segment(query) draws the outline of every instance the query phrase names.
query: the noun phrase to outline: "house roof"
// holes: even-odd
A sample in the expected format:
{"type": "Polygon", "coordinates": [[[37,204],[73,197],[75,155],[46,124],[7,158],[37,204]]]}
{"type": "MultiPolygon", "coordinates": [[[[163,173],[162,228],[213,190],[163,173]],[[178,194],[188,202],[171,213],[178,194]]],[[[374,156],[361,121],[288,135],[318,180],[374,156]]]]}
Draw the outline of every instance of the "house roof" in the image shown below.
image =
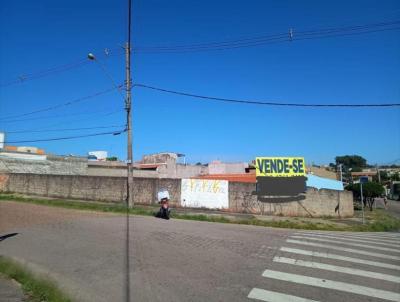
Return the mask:
{"type": "Polygon", "coordinates": [[[251,173],[247,173],[243,174],[244,173],[240,174],[212,174],[204,175],[196,177],[194,178],[202,179],[227,180],[231,182],[241,182],[252,183],[256,183],[256,175],[251,173]]]}
{"type": "Polygon", "coordinates": [[[166,165],[165,163],[153,163],[151,164],[139,164],[139,168],[142,169],[155,169],[159,167],[159,166],[166,165]]]}
{"type": "Polygon", "coordinates": [[[375,171],[372,171],[368,172],[351,172],[351,175],[354,176],[373,176],[377,175],[377,172],[375,171]]]}

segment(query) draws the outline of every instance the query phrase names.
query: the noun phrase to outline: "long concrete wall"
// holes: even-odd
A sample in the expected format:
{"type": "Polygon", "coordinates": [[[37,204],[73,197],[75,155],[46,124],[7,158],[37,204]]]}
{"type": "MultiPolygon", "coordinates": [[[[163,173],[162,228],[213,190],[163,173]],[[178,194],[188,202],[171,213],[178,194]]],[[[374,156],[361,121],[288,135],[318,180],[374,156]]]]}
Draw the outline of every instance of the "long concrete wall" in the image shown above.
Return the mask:
{"type": "Polygon", "coordinates": [[[346,191],[340,191],[323,189],[319,190],[312,188],[307,188],[305,200],[282,203],[266,203],[257,201],[257,197],[251,193],[255,190],[255,184],[251,183],[229,183],[229,207],[231,211],[238,212],[244,212],[258,214],[307,217],[319,217],[323,216],[342,217],[352,217],[354,214],[353,197],[352,192],[346,191]]]}
{"type": "MultiPolygon", "coordinates": [[[[127,185],[126,178],[122,177],[89,176],[79,175],[55,175],[25,174],[20,173],[16,174],[0,174],[0,191],[62,198],[114,202],[121,202],[126,199],[127,185]]],[[[163,188],[168,190],[173,204],[178,204],[180,197],[180,181],[173,179],[139,178],[134,178],[133,193],[135,203],[146,204],[155,203],[158,190],[163,188]]]]}
{"type": "Polygon", "coordinates": [[[44,174],[74,175],[85,175],[87,172],[87,161],[86,159],[71,157],[61,157],[47,156],[47,160],[36,160],[20,159],[0,157],[0,173],[21,173],[44,174]]]}
{"type": "MultiPolygon", "coordinates": [[[[19,173],[17,174],[0,174],[0,192],[11,192],[61,198],[113,202],[118,203],[124,201],[126,197],[126,177],[110,177],[98,176],[27,174],[19,173]]],[[[346,217],[354,216],[352,192],[341,191],[308,189],[306,193],[306,199],[301,201],[276,204],[258,202],[256,196],[251,194],[255,189],[255,184],[249,183],[240,183],[230,182],[229,187],[229,211],[272,215],[318,217],[323,216],[346,217]]],[[[141,178],[135,177],[133,191],[134,201],[139,204],[154,204],[157,200],[157,192],[161,189],[167,189],[171,197],[171,205],[180,207],[181,179],[153,178],[141,178]]]]}

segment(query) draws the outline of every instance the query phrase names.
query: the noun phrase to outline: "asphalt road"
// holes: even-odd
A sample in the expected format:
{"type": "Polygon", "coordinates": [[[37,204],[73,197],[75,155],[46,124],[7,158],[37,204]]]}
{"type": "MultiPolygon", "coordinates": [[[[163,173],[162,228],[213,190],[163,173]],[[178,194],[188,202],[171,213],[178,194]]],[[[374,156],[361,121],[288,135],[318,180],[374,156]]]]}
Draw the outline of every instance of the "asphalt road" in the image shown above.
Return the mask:
{"type": "MultiPolygon", "coordinates": [[[[131,301],[269,301],[273,302],[292,301],[296,302],[319,301],[400,301],[400,233],[356,233],[312,232],[178,220],[166,221],[150,217],[130,217],[131,301]]],[[[16,232],[20,234],[0,242],[0,254],[14,257],[36,270],[48,275],[59,283],[61,287],[78,301],[125,301],[125,258],[126,220],[124,216],[112,214],[98,214],[9,202],[0,202],[0,235],[16,232]]]]}

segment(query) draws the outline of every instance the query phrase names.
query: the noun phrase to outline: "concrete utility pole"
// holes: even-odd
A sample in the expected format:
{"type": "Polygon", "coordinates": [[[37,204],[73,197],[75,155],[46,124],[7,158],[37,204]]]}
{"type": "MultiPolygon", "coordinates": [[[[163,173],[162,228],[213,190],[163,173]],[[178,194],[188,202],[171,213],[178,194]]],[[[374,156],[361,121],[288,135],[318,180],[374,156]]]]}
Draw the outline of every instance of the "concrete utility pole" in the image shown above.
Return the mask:
{"type": "Polygon", "coordinates": [[[363,184],[360,179],[360,193],[362,212],[362,224],[365,224],[364,209],[363,194],[363,184]]]}
{"type": "Polygon", "coordinates": [[[376,163],[376,168],[378,179],[379,184],[381,184],[381,178],[379,169],[377,164],[376,163]]]}
{"type": "Polygon", "coordinates": [[[129,207],[133,207],[134,203],[132,191],[133,191],[133,162],[132,139],[132,118],[131,87],[131,38],[131,0],[128,0],[128,40],[125,45],[126,63],[126,94],[125,107],[127,115],[127,125],[126,123],[127,131],[127,172],[128,176],[127,185],[127,202],[129,207]]]}

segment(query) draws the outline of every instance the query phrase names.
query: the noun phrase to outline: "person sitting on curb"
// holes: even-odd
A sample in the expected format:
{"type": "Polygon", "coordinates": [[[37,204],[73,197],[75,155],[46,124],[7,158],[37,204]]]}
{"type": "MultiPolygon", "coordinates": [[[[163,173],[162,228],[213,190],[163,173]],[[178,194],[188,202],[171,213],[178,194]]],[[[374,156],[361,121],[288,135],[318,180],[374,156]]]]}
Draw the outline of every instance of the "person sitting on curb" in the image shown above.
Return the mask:
{"type": "Polygon", "coordinates": [[[169,193],[166,189],[162,189],[158,192],[157,197],[158,201],[161,206],[159,210],[155,215],[157,218],[168,219],[166,220],[170,219],[169,196],[170,198],[169,193]]]}
{"type": "Polygon", "coordinates": [[[159,210],[156,214],[156,217],[168,220],[170,219],[170,215],[169,200],[168,198],[162,198],[160,202],[161,206],[159,210]]]}

